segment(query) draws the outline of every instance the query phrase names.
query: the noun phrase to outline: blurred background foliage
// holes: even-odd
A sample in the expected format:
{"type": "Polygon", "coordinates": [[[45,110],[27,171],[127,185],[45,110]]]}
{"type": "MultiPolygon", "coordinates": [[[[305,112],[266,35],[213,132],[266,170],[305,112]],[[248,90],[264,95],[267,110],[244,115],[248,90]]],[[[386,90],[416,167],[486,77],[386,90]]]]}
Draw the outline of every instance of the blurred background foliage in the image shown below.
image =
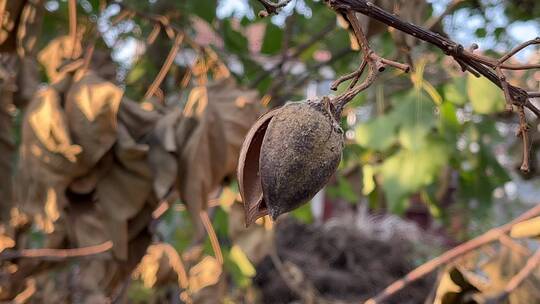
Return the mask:
{"type": "MultiPolygon", "coordinates": [[[[361,94],[347,107],[342,121],[347,143],[340,169],[333,180],[313,202],[293,212],[291,216],[304,223],[320,223],[369,210],[369,214],[393,213],[414,222],[439,240],[416,264],[446,247],[472,237],[489,228],[507,221],[537,201],[540,181],[536,148],[540,139],[535,123],[531,123],[533,150],[532,170],[527,175],[519,172],[521,157],[520,142],[515,135],[518,124],[517,117],[504,111],[504,95],[487,80],[462,73],[457,65],[438,51],[417,41],[405,41],[375,22],[369,22],[368,32],[374,48],[383,56],[412,62],[415,71],[408,75],[388,71],[368,90],[361,94]]],[[[293,0],[279,15],[263,18],[256,16],[262,7],[255,1],[239,0],[129,1],[77,0],[78,25],[86,31],[82,41],[93,39],[90,34],[94,28],[98,34],[96,47],[109,53],[117,73],[114,81],[131,100],[141,101],[168,54],[174,39],[164,30],[159,31],[151,43],[148,36],[155,36],[156,24],[137,14],[122,16],[125,7],[153,16],[165,16],[169,22],[186,33],[191,42],[184,42],[165,80],[160,87],[162,102],[167,105],[180,100],[179,107],[186,105],[191,89],[215,77],[200,66],[213,60],[223,62],[240,86],[257,90],[268,109],[289,101],[336,93],[329,90],[331,82],[341,75],[351,72],[358,65],[358,53],[354,51],[347,31],[323,1],[293,0]],[[201,62],[200,49],[205,49],[206,59],[201,62]]],[[[477,42],[482,53],[497,55],[519,43],[540,35],[540,2],[533,0],[512,1],[482,0],[408,2],[379,0],[377,4],[391,11],[398,2],[401,18],[423,24],[441,14],[450,4],[455,6],[434,29],[466,45],[477,42]]],[[[234,288],[227,289],[225,303],[231,303],[240,298],[248,302],[254,298],[251,289],[260,257],[252,237],[239,232],[243,223],[236,184],[232,176],[215,193],[210,215],[223,255],[223,272],[234,288]]],[[[196,232],[185,207],[177,199],[162,218],[156,229],[155,241],[170,245],[188,261],[196,232]]],[[[68,33],[68,2],[61,0],[44,1],[45,13],[37,48],[42,49],[54,38],[68,33]]],[[[146,281],[142,271],[128,289],[128,295],[133,303],[159,302],[163,290],[146,281]]],[[[512,73],[511,80],[534,89],[540,88],[540,71],[512,73]]],[[[516,60],[534,62],[540,60],[538,49],[520,53],[516,60]]],[[[200,249],[208,256],[216,255],[209,238],[200,249]]],[[[32,247],[40,247],[42,231],[33,230],[32,247]]],[[[202,287],[219,284],[208,278],[200,278],[202,287]]],[[[20,134],[21,110],[15,122],[15,134],[20,134]]],[[[257,228],[270,231],[273,224],[266,222],[257,228]]],[[[158,260],[171,252],[157,250],[158,260]]],[[[41,72],[41,83],[48,83],[47,75],[41,72]]],[[[167,262],[174,268],[174,257],[167,262]]]]}

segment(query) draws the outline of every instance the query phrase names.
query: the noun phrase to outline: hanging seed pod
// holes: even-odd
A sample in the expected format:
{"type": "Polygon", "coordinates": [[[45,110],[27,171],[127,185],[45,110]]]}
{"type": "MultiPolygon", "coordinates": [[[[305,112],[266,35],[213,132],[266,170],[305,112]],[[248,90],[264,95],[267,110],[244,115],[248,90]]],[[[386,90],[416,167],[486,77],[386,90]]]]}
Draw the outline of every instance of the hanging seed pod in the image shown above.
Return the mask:
{"type": "Polygon", "coordinates": [[[336,169],[340,161],[343,147],[343,136],[335,117],[340,116],[333,108],[329,99],[325,97],[321,100],[314,101],[290,103],[261,117],[253,127],[246,138],[241,153],[238,171],[240,190],[244,203],[247,225],[251,224],[258,218],[270,214],[274,220],[280,215],[295,209],[312,198],[327,182],[336,169]]]}

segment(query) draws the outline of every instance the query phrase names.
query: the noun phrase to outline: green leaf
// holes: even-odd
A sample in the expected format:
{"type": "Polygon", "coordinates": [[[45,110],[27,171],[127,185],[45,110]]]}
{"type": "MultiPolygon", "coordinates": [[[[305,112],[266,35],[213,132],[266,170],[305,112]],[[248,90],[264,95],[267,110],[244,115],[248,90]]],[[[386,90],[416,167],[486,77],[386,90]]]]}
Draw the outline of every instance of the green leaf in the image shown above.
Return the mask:
{"type": "Polygon", "coordinates": [[[216,16],[217,0],[196,0],[198,1],[193,1],[190,6],[190,10],[195,14],[197,15],[209,23],[212,23],[216,16]]]}
{"type": "Polygon", "coordinates": [[[233,29],[231,25],[229,20],[224,20],[222,25],[223,29],[223,37],[226,48],[231,51],[237,53],[248,53],[248,42],[246,38],[239,32],[233,29]]]}
{"type": "Polygon", "coordinates": [[[277,53],[281,50],[283,37],[283,30],[277,26],[269,22],[266,27],[265,35],[261,49],[261,53],[272,55],[277,53]]]}
{"type": "Polygon", "coordinates": [[[486,37],[487,33],[487,30],[484,28],[478,28],[475,32],[476,36],[480,38],[482,38],[486,37]]]}
{"type": "Polygon", "coordinates": [[[360,124],[356,129],[356,141],[363,147],[372,149],[380,151],[384,150],[388,148],[394,144],[396,140],[395,127],[396,129],[396,121],[387,116],[382,116],[365,124],[360,124]]]}
{"type": "Polygon", "coordinates": [[[404,205],[404,200],[410,195],[416,192],[422,188],[434,182],[441,168],[447,163],[449,156],[446,146],[443,142],[433,141],[425,142],[425,146],[421,149],[416,151],[402,150],[386,160],[382,165],[381,170],[383,185],[383,189],[387,197],[389,204],[391,210],[395,212],[403,211],[404,205]]]}
{"type": "Polygon", "coordinates": [[[313,223],[314,219],[313,218],[313,213],[312,215],[310,204],[305,204],[290,213],[293,217],[303,223],[310,224],[308,223],[313,223]]]}
{"type": "Polygon", "coordinates": [[[503,111],[505,107],[505,99],[502,91],[494,84],[484,77],[480,78],[477,78],[473,75],[469,74],[467,82],[467,92],[474,111],[480,114],[490,114],[503,111]]]}
{"type": "Polygon", "coordinates": [[[413,151],[417,151],[421,149],[425,146],[426,141],[429,130],[425,126],[421,125],[417,125],[413,126],[406,126],[400,129],[399,134],[399,141],[403,148],[413,151]]]}
{"type": "Polygon", "coordinates": [[[467,90],[467,82],[465,78],[456,78],[451,82],[443,86],[443,92],[445,100],[459,106],[464,105],[467,100],[466,92],[467,90]]]}
{"type": "Polygon", "coordinates": [[[436,107],[430,96],[421,90],[411,89],[405,94],[395,98],[392,101],[394,105],[394,109],[390,115],[389,119],[402,126],[412,126],[421,125],[427,128],[435,127],[436,119],[435,111],[436,107]]]}

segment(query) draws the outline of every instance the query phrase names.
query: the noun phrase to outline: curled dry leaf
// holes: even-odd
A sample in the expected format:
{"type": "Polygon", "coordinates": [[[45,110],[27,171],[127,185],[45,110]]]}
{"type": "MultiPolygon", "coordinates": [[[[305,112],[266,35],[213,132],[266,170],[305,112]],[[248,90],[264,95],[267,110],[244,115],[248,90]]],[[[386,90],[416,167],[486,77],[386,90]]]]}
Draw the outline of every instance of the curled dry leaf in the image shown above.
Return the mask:
{"type": "Polygon", "coordinates": [[[271,215],[274,220],[280,215],[295,209],[312,198],[327,182],[339,164],[343,147],[343,136],[335,117],[339,116],[332,107],[329,98],[323,98],[319,100],[295,103],[290,103],[261,117],[248,134],[244,143],[239,163],[238,174],[240,190],[244,203],[246,222],[248,226],[258,218],[267,214],[271,215]]]}
{"type": "Polygon", "coordinates": [[[183,263],[175,248],[168,244],[164,243],[157,243],[148,247],[147,252],[137,267],[134,271],[133,276],[142,280],[145,287],[150,288],[164,285],[172,281],[177,281],[180,288],[188,288],[188,280],[186,271],[183,263]]]}

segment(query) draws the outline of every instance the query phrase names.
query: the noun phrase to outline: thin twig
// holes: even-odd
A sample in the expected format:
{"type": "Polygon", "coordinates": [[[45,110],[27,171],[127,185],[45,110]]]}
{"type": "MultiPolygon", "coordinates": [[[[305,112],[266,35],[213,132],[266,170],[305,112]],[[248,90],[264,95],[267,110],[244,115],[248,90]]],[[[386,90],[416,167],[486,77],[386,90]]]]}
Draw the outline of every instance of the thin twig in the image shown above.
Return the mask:
{"type": "Polygon", "coordinates": [[[347,91],[337,97],[332,101],[337,109],[337,113],[340,113],[346,104],[353,99],[356,95],[370,86],[375,80],[378,74],[386,69],[386,65],[394,67],[403,71],[406,73],[410,71],[410,67],[408,65],[399,63],[382,57],[377,54],[370,48],[368,40],[354,12],[348,9],[344,14],[350,23],[356,38],[361,48],[363,55],[363,60],[359,68],[354,72],[335,81],[332,86],[332,89],[337,89],[337,86],[344,81],[349,79],[354,78],[351,85],[347,91]],[[367,75],[363,82],[362,82],[356,86],[356,83],[364,71],[367,63],[368,70],[367,75]]]}
{"type": "Polygon", "coordinates": [[[284,65],[288,61],[295,59],[316,43],[324,38],[326,35],[334,30],[336,26],[336,21],[331,21],[319,32],[314,35],[312,35],[310,39],[296,47],[292,50],[287,51],[287,56],[283,56],[281,60],[276,65],[272,66],[269,70],[265,70],[261,71],[249,85],[250,87],[254,88],[259,84],[265,79],[270,76],[284,65]]]}
{"type": "Polygon", "coordinates": [[[500,243],[515,252],[517,252],[524,256],[529,256],[531,255],[531,251],[526,247],[517,242],[506,234],[504,234],[500,236],[499,241],[500,243]]]}
{"type": "Polygon", "coordinates": [[[509,232],[512,228],[516,224],[537,216],[540,214],[540,204],[539,204],[511,222],[500,227],[494,228],[482,235],[476,238],[462,244],[454,248],[416,268],[400,279],[391,284],[375,296],[367,300],[364,304],[373,304],[382,303],[409,284],[427,275],[443,265],[444,265],[456,259],[473,250],[498,240],[501,235],[509,232]]]}
{"type": "MultiPolygon", "coordinates": [[[[325,0],[333,9],[342,14],[346,14],[347,11],[352,10],[356,11],[412,36],[429,43],[440,49],[447,55],[452,57],[461,65],[463,69],[485,77],[498,86],[502,88],[502,84],[499,78],[493,70],[497,67],[504,69],[517,69],[521,70],[539,68],[540,64],[500,64],[499,60],[476,54],[471,51],[467,50],[459,44],[439,34],[402,20],[390,13],[365,0],[325,0]]],[[[525,105],[530,97],[524,89],[509,84],[509,91],[515,104],[525,105]]],[[[525,106],[531,109],[536,108],[529,104],[525,106]]],[[[529,42],[528,46],[535,43],[529,42]]],[[[540,111],[532,110],[536,113],[540,111]]]]}
{"type": "Polygon", "coordinates": [[[50,249],[46,248],[38,249],[6,250],[0,254],[0,261],[17,259],[22,258],[32,258],[46,260],[64,260],[70,258],[85,257],[104,253],[112,249],[113,245],[112,241],[107,241],[101,244],[87,247],[63,249],[50,249]]]}
{"type": "Polygon", "coordinates": [[[144,94],[144,99],[147,99],[153,96],[161,84],[172,65],[177,54],[179,50],[181,44],[184,38],[184,33],[177,33],[172,47],[160,71],[156,77],[153,82],[149,87],[145,95],[144,94]]]}
{"type": "Polygon", "coordinates": [[[200,213],[200,217],[210,239],[211,245],[217,260],[222,266],[223,264],[223,256],[221,248],[214,229],[208,215],[207,211],[201,211],[200,213]]]}
{"type": "Polygon", "coordinates": [[[72,44],[71,56],[69,56],[73,59],[77,59],[75,57],[77,56],[76,47],[78,38],[77,35],[77,4],[76,0],[70,0],[68,1],[69,23],[69,34],[72,44]]]}
{"type": "Polygon", "coordinates": [[[452,0],[452,1],[440,15],[431,17],[424,25],[428,29],[432,30],[440,24],[445,17],[455,12],[460,6],[463,2],[468,1],[466,0],[452,0]]]}

